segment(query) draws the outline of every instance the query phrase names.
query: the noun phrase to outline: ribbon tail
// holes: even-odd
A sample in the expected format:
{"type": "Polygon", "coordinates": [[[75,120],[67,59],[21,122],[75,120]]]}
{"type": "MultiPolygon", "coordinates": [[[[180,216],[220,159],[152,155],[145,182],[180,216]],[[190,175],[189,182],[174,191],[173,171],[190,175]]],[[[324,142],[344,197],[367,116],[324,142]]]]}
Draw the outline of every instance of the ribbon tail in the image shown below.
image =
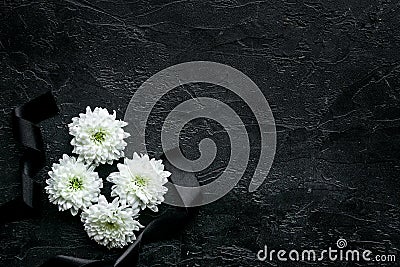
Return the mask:
{"type": "Polygon", "coordinates": [[[63,256],[59,255],[61,256],[56,256],[50,259],[40,266],[41,267],[111,267],[111,265],[106,265],[104,262],[95,260],[90,260],[72,257],[67,256],[63,256]]]}

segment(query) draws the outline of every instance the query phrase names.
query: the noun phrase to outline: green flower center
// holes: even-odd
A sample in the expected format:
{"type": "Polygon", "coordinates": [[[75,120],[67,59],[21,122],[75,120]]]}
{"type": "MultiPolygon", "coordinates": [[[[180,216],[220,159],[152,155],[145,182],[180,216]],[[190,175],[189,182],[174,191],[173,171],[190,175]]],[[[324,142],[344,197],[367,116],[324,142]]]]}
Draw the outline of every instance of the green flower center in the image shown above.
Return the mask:
{"type": "Polygon", "coordinates": [[[91,135],[92,139],[96,142],[101,143],[106,140],[105,139],[105,138],[107,134],[106,133],[104,130],[98,130],[98,131],[91,135]]]}
{"type": "Polygon", "coordinates": [[[83,187],[83,180],[79,177],[73,176],[75,177],[70,178],[69,181],[69,188],[71,188],[73,190],[78,191],[76,190],[81,190],[83,187]]]}
{"type": "Polygon", "coordinates": [[[106,222],[105,225],[106,228],[110,230],[114,230],[119,227],[118,226],[116,223],[110,222],[106,222]]]}
{"type": "Polygon", "coordinates": [[[143,187],[147,185],[148,179],[146,177],[139,175],[135,175],[133,179],[132,180],[132,181],[135,185],[139,187],[143,187]]]}

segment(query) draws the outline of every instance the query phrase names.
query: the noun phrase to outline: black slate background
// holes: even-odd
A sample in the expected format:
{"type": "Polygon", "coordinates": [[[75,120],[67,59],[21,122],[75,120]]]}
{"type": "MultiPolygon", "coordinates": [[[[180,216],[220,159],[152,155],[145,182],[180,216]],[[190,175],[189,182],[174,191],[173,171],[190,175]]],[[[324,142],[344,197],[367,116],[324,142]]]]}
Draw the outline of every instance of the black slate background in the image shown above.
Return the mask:
{"type": "MultiPolygon", "coordinates": [[[[352,266],[356,263],[261,263],[256,260],[255,253],[265,245],[277,249],[321,249],[333,246],[338,238],[346,238],[351,248],[365,248],[377,253],[399,254],[400,242],[399,211],[400,127],[400,15],[400,2],[383,0],[313,0],[303,1],[287,0],[255,1],[223,0],[211,1],[123,0],[11,1],[0,2],[0,87],[1,91],[0,164],[0,204],[10,200],[20,193],[18,161],[22,151],[11,135],[11,110],[48,89],[54,92],[61,110],[59,115],[41,124],[47,149],[47,165],[36,178],[43,185],[50,165],[64,153],[71,153],[67,123],[88,105],[115,109],[121,120],[129,100],[141,83],[158,71],[177,63],[196,60],[216,61],[236,68],[248,75],[262,90],[274,113],[278,133],[276,158],[266,181],[256,193],[247,193],[247,187],[256,164],[260,145],[258,128],[249,108],[234,95],[221,88],[200,84],[178,88],[159,103],[149,124],[148,136],[149,146],[156,152],[159,148],[159,128],[164,114],[181,101],[199,96],[211,96],[222,100],[236,110],[246,124],[253,149],[249,166],[238,186],[221,200],[201,208],[196,220],[174,239],[145,246],[140,266],[352,266]]],[[[79,219],[65,212],[61,213],[42,196],[43,208],[40,218],[0,225],[0,266],[36,266],[52,255],[62,254],[100,259],[114,259],[123,251],[103,249],[87,238],[79,219]]],[[[195,158],[198,152],[196,142],[209,135],[217,142],[219,150],[218,158],[210,168],[198,175],[202,182],[215,178],[225,166],[230,144],[220,124],[200,118],[187,126],[182,136],[182,145],[189,157],[195,158]]],[[[104,178],[116,166],[102,168],[100,172],[104,178]]]]}

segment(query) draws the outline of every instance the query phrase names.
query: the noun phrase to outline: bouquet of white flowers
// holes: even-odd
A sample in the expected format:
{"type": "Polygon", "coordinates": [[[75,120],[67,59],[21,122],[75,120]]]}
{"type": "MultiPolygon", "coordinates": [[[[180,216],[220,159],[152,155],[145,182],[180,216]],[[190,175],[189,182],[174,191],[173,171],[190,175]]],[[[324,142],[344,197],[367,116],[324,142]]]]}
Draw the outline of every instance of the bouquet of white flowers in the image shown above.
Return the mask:
{"type": "Polygon", "coordinates": [[[141,210],[148,208],[154,212],[158,211],[157,205],[163,202],[167,190],[165,186],[171,173],[164,170],[164,166],[161,160],[150,159],[148,155],[140,155],[134,153],[132,159],[125,158],[124,163],[117,165],[119,171],[110,174],[106,180],[113,183],[111,196],[115,198],[110,204],[101,193],[103,186],[103,180],[94,169],[101,164],[112,164],[114,160],[124,157],[124,150],[127,144],[123,139],[131,136],[122,129],[128,123],[116,119],[116,111],[111,114],[104,108],[96,108],[92,111],[90,107],[86,107],[86,113],[82,113],[75,117],[69,125],[69,132],[73,137],[71,143],[74,148],[72,152],[76,153],[79,157],[71,157],[64,154],[58,163],[54,163],[46,181],[47,185],[45,189],[51,202],[57,205],[60,211],[69,210],[74,217],[82,209],[81,218],[88,236],[98,243],[109,248],[123,247],[137,239],[134,232],[143,227],[137,219],[141,210]]]}

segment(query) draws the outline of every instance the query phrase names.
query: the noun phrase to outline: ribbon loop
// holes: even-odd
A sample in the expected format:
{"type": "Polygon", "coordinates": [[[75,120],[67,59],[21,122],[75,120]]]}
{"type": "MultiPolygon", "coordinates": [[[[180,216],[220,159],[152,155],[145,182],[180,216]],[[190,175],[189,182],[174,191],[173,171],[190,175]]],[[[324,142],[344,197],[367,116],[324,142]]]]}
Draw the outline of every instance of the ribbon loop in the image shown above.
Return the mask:
{"type": "Polygon", "coordinates": [[[13,125],[14,135],[18,142],[22,144],[24,148],[24,152],[20,162],[21,172],[22,196],[8,202],[0,206],[0,213],[4,215],[0,217],[0,223],[5,223],[25,219],[35,215],[34,209],[37,208],[40,197],[40,185],[31,178],[43,167],[45,156],[43,141],[40,129],[36,124],[57,114],[59,110],[52,94],[50,91],[14,109],[13,116],[13,125]]]}

